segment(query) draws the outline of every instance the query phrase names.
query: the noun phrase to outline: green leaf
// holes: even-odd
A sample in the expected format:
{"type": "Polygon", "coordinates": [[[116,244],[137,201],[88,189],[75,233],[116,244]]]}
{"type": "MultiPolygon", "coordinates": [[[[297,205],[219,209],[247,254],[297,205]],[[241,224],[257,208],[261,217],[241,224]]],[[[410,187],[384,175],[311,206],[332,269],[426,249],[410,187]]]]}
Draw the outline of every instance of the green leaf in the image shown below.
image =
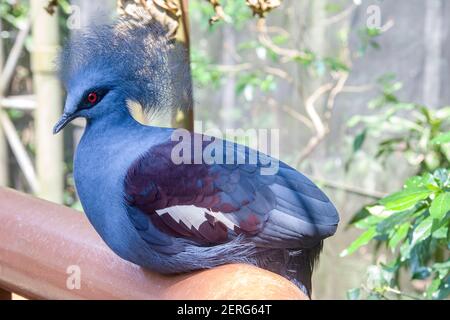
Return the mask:
{"type": "Polygon", "coordinates": [[[426,187],[431,191],[436,192],[438,192],[442,190],[436,185],[432,183],[428,183],[427,185],[426,183],[426,187]]]}
{"type": "Polygon", "coordinates": [[[405,241],[400,247],[400,251],[399,249],[400,255],[400,261],[403,262],[409,259],[410,259],[411,254],[411,250],[412,248],[409,242],[407,241],[405,241]]]}
{"type": "Polygon", "coordinates": [[[368,229],[379,224],[384,218],[379,216],[369,215],[369,216],[356,222],[354,225],[356,228],[363,229],[368,229]]]}
{"type": "Polygon", "coordinates": [[[450,143],[450,132],[448,132],[439,135],[433,139],[432,139],[431,143],[436,144],[450,143]]]}
{"type": "Polygon", "coordinates": [[[376,229],[374,226],[366,231],[359,237],[346,249],[339,256],[343,257],[353,253],[354,252],[359,248],[369,243],[369,241],[373,239],[376,235],[377,234],[376,229]]]}
{"type": "Polygon", "coordinates": [[[395,228],[406,220],[413,216],[416,212],[415,210],[408,210],[404,211],[398,211],[394,213],[393,213],[382,221],[378,223],[377,227],[377,231],[379,234],[383,234],[387,233],[395,228]]]}
{"type": "Polygon", "coordinates": [[[380,265],[373,265],[368,267],[367,272],[367,287],[368,289],[377,291],[380,290],[382,291],[382,288],[392,285],[395,275],[391,271],[380,265]]]}
{"type": "Polygon", "coordinates": [[[435,219],[436,219],[440,220],[444,218],[446,214],[450,211],[450,194],[449,192],[445,192],[440,194],[433,200],[429,210],[430,210],[430,215],[435,219]]]}
{"type": "Polygon", "coordinates": [[[23,111],[14,109],[9,109],[7,112],[9,116],[12,120],[16,120],[21,119],[25,115],[23,111]]]}
{"type": "Polygon", "coordinates": [[[363,118],[361,116],[357,115],[356,116],[352,116],[349,120],[348,119],[347,126],[350,128],[354,127],[361,122],[362,122],[363,118]]]}
{"type": "Polygon", "coordinates": [[[381,32],[379,28],[373,28],[370,27],[366,28],[366,32],[369,37],[375,37],[381,34],[381,32]]]}
{"type": "Polygon", "coordinates": [[[433,223],[433,219],[432,217],[428,217],[425,219],[415,227],[414,231],[412,236],[411,247],[413,247],[418,243],[426,239],[431,236],[431,231],[433,223]]]}
{"type": "Polygon", "coordinates": [[[450,270],[450,259],[445,262],[440,263],[436,263],[432,266],[433,270],[437,272],[438,273],[440,278],[443,278],[449,274],[450,270]]]}
{"type": "Polygon", "coordinates": [[[425,267],[421,266],[423,267],[418,267],[414,269],[412,275],[412,279],[418,280],[422,280],[428,278],[431,274],[431,269],[426,267],[425,267]]]}
{"type": "Polygon", "coordinates": [[[265,79],[261,81],[260,86],[261,91],[266,92],[276,89],[276,86],[274,78],[272,75],[268,75],[265,79]]]}
{"type": "Polygon", "coordinates": [[[411,248],[409,260],[407,263],[411,272],[412,278],[417,279],[423,279],[429,276],[431,272],[431,268],[427,267],[427,262],[430,257],[431,242],[431,238],[429,237],[422,241],[418,241],[415,245],[411,245],[411,248]]]}
{"type": "Polygon", "coordinates": [[[425,163],[427,166],[428,170],[434,170],[438,168],[440,164],[440,154],[437,154],[439,153],[432,151],[430,151],[426,154],[425,159],[425,163]]]}
{"type": "Polygon", "coordinates": [[[361,133],[356,136],[353,143],[353,152],[355,153],[360,150],[363,145],[367,135],[367,129],[364,129],[361,133]]]}
{"type": "Polygon", "coordinates": [[[446,239],[449,230],[448,226],[443,225],[443,226],[438,227],[434,232],[432,229],[432,237],[435,239],[446,239]]]}
{"type": "Polygon", "coordinates": [[[275,44],[280,45],[284,44],[289,40],[289,36],[285,35],[277,35],[275,36],[274,36],[272,40],[275,44]]]}
{"type": "Polygon", "coordinates": [[[437,278],[432,281],[432,282],[428,287],[426,292],[426,296],[428,299],[432,299],[435,294],[438,290],[441,283],[441,279],[437,278]]]}
{"type": "Polygon", "coordinates": [[[359,300],[360,298],[360,293],[361,293],[359,288],[354,288],[349,290],[348,290],[346,294],[348,300],[359,300]]]}
{"type": "Polygon", "coordinates": [[[404,188],[408,189],[415,188],[420,188],[425,186],[424,182],[424,178],[421,176],[414,176],[412,177],[407,179],[405,183],[404,188]]]}
{"type": "Polygon", "coordinates": [[[333,3],[328,3],[325,5],[325,9],[327,13],[333,13],[335,14],[343,10],[342,6],[341,4],[333,3]]]}
{"type": "Polygon", "coordinates": [[[409,188],[402,191],[395,193],[384,198],[380,200],[380,203],[385,206],[387,210],[397,211],[401,211],[409,209],[416,205],[420,201],[425,199],[433,192],[426,188],[409,188]]]}
{"type": "Polygon", "coordinates": [[[355,224],[360,221],[370,216],[370,212],[365,208],[367,207],[364,207],[361,209],[353,215],[351,219],[348,223],[348,225],[352,225],[355,224]]]}
{"type": "Polygon", "coordinates": [[[444,188],[449,186],[450,184],[450,172],[446,169],[441,169],[443,168],[439,169],[434,172],[432,178],[433,176],[435,180],[441,188],[444,188]]]}
{"type": "Polygon", "coordinates": [[[382,222],[382,218],[374,216],[369,216],[355,223],[354,226],[359,229],[367,229],[373,226],[378,224],[381,220],[382,222]]]}
{"type": "Polygon", "coordinates": [[[345,63],[334,57],[326,57],[323,62],[333,71],[349,71],[349,68],[345,63]]]}
{"type": "Polygon", "coordinates": [[[399,243],[407,237],[408,231],[410,227],[410,223],[408,222],[407,222],[401,225],[395,230],[393,234],[390,238],[388,244],[391,249],[392,249],[396,248],[399,243]]]}
{"type": "Polygon", "coordinates": [[[435,281],[431,284],[429,289],[431,297],[434,300],[439,300],[446,299],[450,294],[450,276],[443,281],[435,281]],[[438,282],[439,286],[437,290],[435,290],[435,286],[436,286],[438,282]]]}
{"type": "Polygon", "coordinates": [[[315,61],[316,57],[316,56],[313,52],[307,51],[302,55],[294,56],[293,59],[293,61],[297,62],[305,66],[309,66],[315,61]]]}

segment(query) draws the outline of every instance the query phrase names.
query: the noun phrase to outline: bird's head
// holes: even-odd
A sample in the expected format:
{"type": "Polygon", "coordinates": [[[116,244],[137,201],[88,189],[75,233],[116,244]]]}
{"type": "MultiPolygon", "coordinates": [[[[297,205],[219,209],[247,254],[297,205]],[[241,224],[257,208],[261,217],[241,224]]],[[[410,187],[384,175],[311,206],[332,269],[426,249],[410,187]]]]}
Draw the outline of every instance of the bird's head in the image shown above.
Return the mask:
{"type": "Polygon", "coordinates": [[[117,112],[129,112],[126,107],[140,105],[145,113],[153,113],[157,111],[181,107],[184,101],[189,101],[190,95],[189,71],[185,53],[170,44],[163,29],[155,22],[139,25],[131,24],[121,20],[113,25],[100,26],[79,32],[70,39],[62,51],[59,61],[59,73],[67,93],[66,101],[63,115],[54,128],[54,133],[58,133],[72,120],[79,117],[83,117],[90,121],[95,121],[117,112]]]}

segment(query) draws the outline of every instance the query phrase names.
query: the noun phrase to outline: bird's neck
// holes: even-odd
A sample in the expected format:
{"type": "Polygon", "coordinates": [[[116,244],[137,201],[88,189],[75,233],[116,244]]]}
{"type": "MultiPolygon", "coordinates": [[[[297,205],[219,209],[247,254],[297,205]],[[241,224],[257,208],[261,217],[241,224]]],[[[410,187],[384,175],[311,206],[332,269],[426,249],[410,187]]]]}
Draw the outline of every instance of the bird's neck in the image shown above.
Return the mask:
{"type": "Polygon", "coordinates": [[[104,212],[100,204],[105,203],[111,203],[111,199],[120,199],[122,192],[123,179],[127,169],[138,155],[138,145],[142,139],[141,127],[131,116],[117,112],[113,114],[109,114],[99,119],[88,119],[84,133],[77,147],[74,162],[74,172],[75,184],[84,209],[93,225],[99,230],[111,222],[107,220],[119,219],[120,208],[108,208],[109,212],[104,212]]]}
{"type": "Polygon", "coordinates": [[[116,111],[108,114],[106,114],[99,118],[93,119],[87,119],[86,132],[94,131],[99,133],[103,132],[105,133],[113,131],[128,130],[141,126],[138,122],[134,120],[127,110],[123,109],[120,109],[116,111]]]}
{"type": "Polygon", "coordinates": [[[87,124],[81,140],[77,148],[75,159],[75,169],[84,170],[100,173],[97,171],[101,169],[109,170],[105,164],[105,159],[108,159],[108,164],[113,164],[121,167],[125,167],[131,156],[129,149],[139,144],[142,139],[143,131],[152,130],[149,127],[145,128],[130,116],[124,112],[116,112],[106,115],[99,119],[91,119],[87,121],[87,124]]]}

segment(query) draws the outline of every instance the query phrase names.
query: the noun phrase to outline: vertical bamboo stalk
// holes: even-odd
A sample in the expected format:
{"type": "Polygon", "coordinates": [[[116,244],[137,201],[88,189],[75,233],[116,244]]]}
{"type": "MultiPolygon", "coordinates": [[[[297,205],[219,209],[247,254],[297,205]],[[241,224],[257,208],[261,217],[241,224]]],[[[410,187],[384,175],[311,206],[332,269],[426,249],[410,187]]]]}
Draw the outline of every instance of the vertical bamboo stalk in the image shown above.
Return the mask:
{"type": "MultiPolygon", "coordinates": [[[[17,162],[21,169],[33,193],[37,193],[38,188],[38,184],[34,168],[25,148],[21,143],[19,135],[7,113],[2,109],[0,103],[0,121],[3,131],[16,158],[17,162]]],[[[24,46],[25,41],[31,27],[31,19],[27,19],[27,22],[21,27],[19,32],[10,51],[7,59],[3,68],[3,71],[0,77],[0,99],[1,99],[13,76],[16,67],[24,46]]]]}
{"type": "MultiPolygon", "coordinates": [[[[230,73],[226,78],[224,84],[222,92],[221,101],[221,121],[224,129],[229,129],[234,128],[235,122],[231,114],[236,106],[236,95],[235,91],[236,83],[236,76],[234,73],[230,73]]],[[[233,57],[235,52],[236,46],[236,36],[233,29],[230,25],[224,24],[222,28],[222,61],[223,65],[233,65],[235,62],[233,57]]]]}
{"type": "Polygon", "coordinates": [[[54,63],[57,53],[59,42],[59,38],[58,17],[57,13],[50,15],[44,10],[47,0],[31,0],[31,7],[33,18],[33,24],[32,28],[33,38],[32,65],[34,90],[37,102],[37,109],[35,113],[36,139],[36,166],[40,187],[38,196],[59,203],[63,202],[63,194],[64,186],[63,179],[64,175],[63,170],[63,144],[62,135],[54,136],[52,133],[52,127],[56,122],[61,114],[62,96],[61,87],[55,72],[54,63]]]}
{"type": "Polygon", "coordinates": [[[441,73],[443,42],[443,21],[444,5],[442,0],[431,0],[426,2],[425,7],[426,5],[424,32],[424,44],[425,48],[424,65],[423,98],[424,104],[430,107],[435,108],[439,107],[441,94],[441,73]]]}
{"type": "MultiPolygon", "coordinates": [[[[187,54],[189,55],[190,42],[189,33],[188,4],[188,0],[178,0],[181,8],[182,15],[179,22],[179,26],[177,31],[176,40],[184,44],[187,49],[187,54]]],[[[172,127],[177,128],[184,128],[193,131],[194,127],[194,120],[193,109],[187,109],[183,110],[175,110],[172,116],[172,127]]],[[[193,102],[191,101],[187,103],[191,106],[193,106],[193,102]]],[[[189,57],[187,57],[186,61],[190,61],[189,57]]]]}
{"type": "MultiPolygon", "coordinates": [[[[3,131],[1,124],[0,125],[0,186],[8,186],[9,173],[8,162],[9,158],[8,155],[8,151],[6,138],[3,131]]],[[[3,64],[5,60],[4,53],[3,41],[0,35],[0,73],[1,75],[3,71],[3,64]]],[[[2,21],[0,18],[0,33],[1,35],[2,29],[2,21]]]]}

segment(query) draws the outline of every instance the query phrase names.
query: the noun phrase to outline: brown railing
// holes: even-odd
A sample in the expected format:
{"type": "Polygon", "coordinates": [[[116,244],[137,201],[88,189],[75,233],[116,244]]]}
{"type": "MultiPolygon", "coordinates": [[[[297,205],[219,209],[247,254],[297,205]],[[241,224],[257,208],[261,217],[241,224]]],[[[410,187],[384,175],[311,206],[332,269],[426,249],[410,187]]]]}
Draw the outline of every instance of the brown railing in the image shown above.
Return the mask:
{"type": "Polygon", "coordinates": [[[31,299],[303,299],[307,298],[292,284],[278,275],[247,265],[229,265],[190,274],[175,276],[165,276],[147,271],[118,257],[106,246],[93,229],[82,213],[53,203],[31,197],[9,189],[0,189],[0,299],[9,299],[12,292],[31,299]]]}

